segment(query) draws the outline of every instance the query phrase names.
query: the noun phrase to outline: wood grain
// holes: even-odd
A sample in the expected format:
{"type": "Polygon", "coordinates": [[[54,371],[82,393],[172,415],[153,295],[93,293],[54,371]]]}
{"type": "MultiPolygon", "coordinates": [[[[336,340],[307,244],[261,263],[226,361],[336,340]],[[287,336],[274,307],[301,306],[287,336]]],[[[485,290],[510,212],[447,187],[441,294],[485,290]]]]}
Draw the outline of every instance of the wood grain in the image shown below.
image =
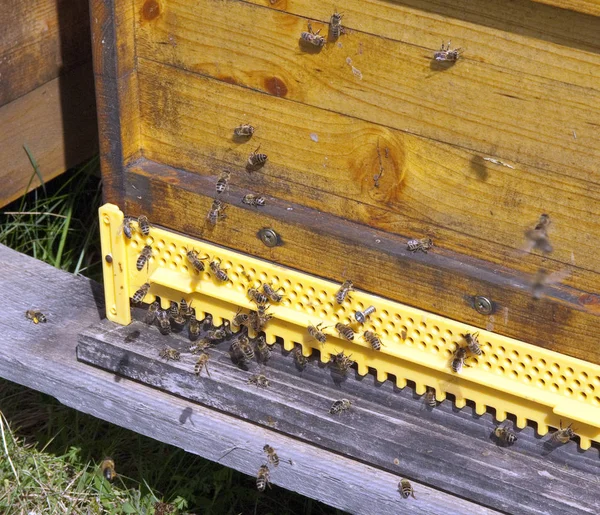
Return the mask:
{"type": "MultiPolygon", "coordinates": [[[[4,163],[0,171],[0,207],[5,205],[24,194],[34,171],[23,146],[27,144],[38,164],[45,182],[96,154],[98,146],[93,76],[91,62],[45,84],[40,87],[0,108],[0,162],[4,163]]],[[[39,186],[39,180],[36,175],[31,182],[30,190],[39,186]]]]}
{"type": "Polygon", "coordinates": [[[267,205],[259,210],[241,203],[241,198],[248,190],[231,184],[228,198],[227,219],[213,230],[208,229],[205,219],[211,204],[215,180],[211,177],[196,175],[141,159],[126,171],[127,186],[125,212],[133,214],[145,213],[155,223],[281,264],[336,281],[350,278],[363,290],[463,322],[595,363],[600,363],[600,350],[597,345],[597,335],[600,330],[600,319],[597,307],[580,291],[565,287],[550,287],[541,301],[533,301],[528,278],[502,266],[496,266],[469,256],[440,249],[424,254],[414,254],[406,251],[406,239],[344,220],[297,204],[267,196],[267,205]],[[478,314],[472,306],[472,297],[483,294],[496,304],[496,313],[490,317],[478,314]],[[258,230],[269,226],[281,236],[284,245],[272,248],[265,247],[257,237],[258,230]]]}
{"type": "Polygon", "coordinates": [[[591,14],[595,16],[600,16],[600,6],[597,1],[593,0],[533,0],[533,1],[571,10],[591,14]]]}
{"type": "MultiPolygon", "coordinates": [[[[138,24],[137,52],[139,57],[155,60],[295,101],[312,105],[465,148],[548,170],[557,171],[567,177],[597,183],[594,167],[600,157],[600,151],[593,143],[600,133],[600,92],[467,59],[444,71],[432,69],[431,52],[408,44],[368,34],[355,32],[345,40],[343,48],[329,46],[319,53],[302,52],[298,45],[299,34],[306,28],[306,19],[242,2],[203,0],[193,6],[181,1],[170,2],[162,14],[147,24],[138,24]],[[356,78],[346,60],[349,56],[363,78],[356,78]],[[166,44],[170,35],[174,44],[166,44]]],[[[315,31],[324,26],[314,23],[315,31]]]]}

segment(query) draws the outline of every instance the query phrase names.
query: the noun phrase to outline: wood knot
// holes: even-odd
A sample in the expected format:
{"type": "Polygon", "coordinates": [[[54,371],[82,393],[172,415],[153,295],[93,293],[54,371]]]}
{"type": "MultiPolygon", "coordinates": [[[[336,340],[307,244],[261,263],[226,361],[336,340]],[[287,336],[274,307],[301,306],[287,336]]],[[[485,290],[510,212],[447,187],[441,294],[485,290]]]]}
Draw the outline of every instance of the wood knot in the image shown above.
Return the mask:
{"type": "Polygon", "coordinates": [[[578,297],[579,304],[595,312],[600,311],[600,295],[594,294],[583,294],[578,297]]]}
{"type": "Polygon", "coordinates": [[[273,95],[279,97],[284,97],[287,95],[288,91],[287,87],[284,82],[280,79],[276,77],[271,77],[266,79],[264,83],[266,90],[273,95]]]}
{"type": "Polygon", "coordinates": [[[160,6],[157,0],[147,0],[144,4],[142,8],[142,15],[144,19],[148,20],[152,20],[159,16],[160,12],[160,6]]]}

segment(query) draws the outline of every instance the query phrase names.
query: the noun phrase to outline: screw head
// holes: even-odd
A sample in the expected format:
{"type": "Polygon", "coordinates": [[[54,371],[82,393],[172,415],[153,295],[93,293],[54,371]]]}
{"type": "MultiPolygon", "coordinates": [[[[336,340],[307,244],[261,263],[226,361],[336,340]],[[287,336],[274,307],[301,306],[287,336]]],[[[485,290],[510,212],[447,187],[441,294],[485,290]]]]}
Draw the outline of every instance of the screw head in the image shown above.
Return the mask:
{"type": "Polygon", "coordinates": [[[262,242],[268,247],[274,247],[281,244],[281,241],[279,236],[273,229],[269,228],[263,228],[257,233],[262,242]]]}
{"type": "Polygon", "coordinates": [[[359,311],[355,312],[355,317],[356,321],[362,324],[363,323],[366,321],[366,318],[363,312],[359,311]]]}
{"type": "Polygon", "coordinates": [[[475,296],[473,300],[474,300],[474,306],[477,312],[484,315],[488,315],[492,313],[494,308],[492,301],[487,298],[483,296],[475,296]]]}

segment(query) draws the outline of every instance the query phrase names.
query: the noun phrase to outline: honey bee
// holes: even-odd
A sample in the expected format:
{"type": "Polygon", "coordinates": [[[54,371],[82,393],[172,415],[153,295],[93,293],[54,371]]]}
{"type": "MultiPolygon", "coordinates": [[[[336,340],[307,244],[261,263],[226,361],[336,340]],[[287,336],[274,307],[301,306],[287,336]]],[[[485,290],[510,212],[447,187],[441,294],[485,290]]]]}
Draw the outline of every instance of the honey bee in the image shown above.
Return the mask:
{"type": "Polygon", "coordinates": [[[147,216],[141,214],[138,218],[138,226],[140,230],[140,231],[144,236],[148,236],[150,232],[150,225],[147,216]]]}
{"type": "Polygon", "coordinates": [[[518,439],[515,433],[511,429],[506,426],[500,426],[495,428],[494,435],[502,445],[511,445],[515,443],[518,439]]]}
{"type": "Polygon", "coordinates": [[[199,357],[194,367],[194,372],[197,376],[201,375],[202,370],[205,369],[207,373],[207,374],[210,378],[210,373],[208,367],[208,363],[210,356],[205,352],[203,352],[199,357]]]}
{"type": "Polygon", "coordinates": [[[408,480],[404,479],[402,479],[398,484],[398,490],[400,494],[403,499],[407,499],[410,495],[411,496],[416,499],[415,495],[414,494],[414,490],[411,484],[408,480]]]}
{"type": "Polygon", "coordinates": [[[270,383],[266,376],[262,374],[254,374],[248,379],[248,383],[256,385],[257,387],[266,388],[270,386],[270,383]]]}
{"type": "Polygon", "coordinates": [[[532,284],[532,295],[535,300],[541,299],[547,286],[559,283],[570,275],[570,271],[566,268],[549,274],[545,269],[539,268],[534,277],[532,284]]]}
{"type": "Polygon", "coordinates": [[[458,347],[455,352],[452,360],[451,365],[452,370],[456,373],[460,373],[463,367],[467,352],[467,347],[458,347]]]}
{"type": "Polygon", "coordinates": [[[136,291],[132,297],[132,301],[135,303],[141,303],[148,292],[151,286],[150,282],[146,282],[136,291]]]}
{"type": "Polygon", "coordinates": [[[330,19],[330,34],[333,40],[337,39],[344,33],[344,29],[341,24],[341,22],[343,15],[334,11],[330,19]]]}
{"type": "Polygon", "coordinates": [[[331,356],[330,361],[334,368],[342,374],[345,374],[350,367],[354,364],[354,361],[350,359],[351,355],[347,357],[343,351],[331,356]]]}
{"type": "Polygon", "coordinates": [[[338,415],[345,411],[349,410],[350,409],[352,404],[350,400],[346,399],[340,399],[342,400],[337,400],[334,402],[329,410],[329,413],[334,415],[338,415]]]}
{"type": "Polygon", "coordinates": [[[220,174],[216,183],[216,190],[217,194],[221,194],[226,190],[231,175],[231,171],[224,170],[220,174]]]}
{"type": "Polygon", "coordinates": [[[257,338],[255,343],[256,347],[256,354],[260,362],[265,363],[270,359],[271,355],[271,350],[264,336],[259,336],[261,337],[257,338]]]}
{"type": "Polygon", "coordinates": [[[258,288],[250,288],[247,293],[248,297],[252,300],[258,305],[263,305],[267,304],[268,300],[268,297],[264,294],[260,292],[258,288]]]}
{"type": "Polygon", "coordinates": [[[555,432],[552,436],[550,440],[561,444],[566,444],[576,435],[575,431],[572,427],[572,423],[568,426],[562,429],[562,419],[559,423],[561,428],[555,432]]]}
{"type": "Polygon", "coordinates": [[[469,350],[476,355],[482,355],[482,351],[478,339],[478,332],[473,334],[467,333],[462,335],[466,342],[469,350]]]}
{"type": "Polygon", "coordinates": [[[131,239],[133,234],[133,228],[131,225],[132,218],[128,216],[125,216],[121,225],[118,231],[117,236],[120,236],[122,232],[129,239],[131,239]]]}
{"type": "Polygon", "coordinates": [[[171,319],[171,326],[173,330],[180,331],[182,330],[186,323],[186,319],[185,318],[179,310],[171,319]]]}
{"type": "Polygon", "coordinates": [[[211,330],[214,327],[213,322],[213,317],[210,313],[206,313],[204,318],[202,322],[203,327],[205,331],[211,330]]]}
{"type": "Polygon", "coordinates": [[[307,329],[309,335],[321,344],[323,344],[326,342],[327,336],[323,331],[322,328],[323,323],[321,321],[317,326],[309,325],[307,329]]]}
{"type": "Polygon", "coordinates": [[[347,279],[341,286],[335,295],[336,302],[341,305],[348,296],[351,291],[354,291],[353,282],[347,279]]]}
{"type": "Polygon", "coordinates": [[[176,318],[179,314],[179,305],[176,301],[171,301],[170,304],[169,311],[168,309],[169,317],[172,319],[176,318]]]}
{"type": "Polygon", "coordinates": [[[30,320],[35,324],[42,323],[46,323],[47,319],[45,315],[39,311],[35,310],[27,310],[25,314],[26,318],[30,320]]]}
{"type": "Polygon", "coordinates": [[[379,336],[375,332],[371,331],[365,331],[363,334],[363,339],[368,343],[369,343],[374,350],[380,350],[382,345],[383,345],[379,336]]]}
{"type": "Polygon", "coordinates": [[[279,464],[279,458],[275,450],[270,445],[266,444],[263,448],[263,451],[267,454],[267,458],[268,462],[272,464],[276,468],[279,464]]]}
{"type": "Polygon", "coordinates": [[[226,217],[225,211],[226,207],[221,200],[215,199],[207,216],[207,220],[210,225],[214,226],[221,220],[225,219],[226,217]]]}
{"type": "Polygon", "coordinates": [[[301,40],[306,43],[312,45],[316,47],[323,47],[325,44],[325,38],[319,35],[321,28],[317,32],[313,32],[312,26],[310,22],[308,22],[308,32],[302,32],[300,36],[301,40]]]}
{"type": "Polygon", "coordinates": [[[258,471],[256,483],[257,489],[259,491],[265,491],[267,484],[271,488],[270,484],[270,480],[269,469],[267,465],[262,465],[258,471]]]}
{"type": "Polygon", "coordinates": [[[158,311],[160,308],[160,304],[157,300],[151,304],[150,305],[146,314],[145,318],[145,322],[149,325],[151,325],[156,319],[158,311]]]}
{"type": "Polygon", "coordinates": [[[538,250],[544,253],[548,254],[553,251],[553,247],[550,242],[548,234],[548,229],[551,222],[549,215],[545,214],[542,214],[539,219],[534,229],[526,230],[525,235],[527,243],[524,249],[527,253],[533,250],[538,250]]]}
{"type": "Polygon", "coordinates": [[[157,314],[157,318],[159,327],[160,334],[166,335],[171,333],[171,326],[168,312],[165,310],[159,310],[157,314]]]}
{"type": "Polygon", "coordinates": [[[136,267],[138,271],[141,271],[145,265],[149,264],[149,260],[152,256],[152,247],[148,245],[145,245],[140,254],[136,262],[136,267]]]}
{"type": "Polygon", "coordinates": [[[349,341],[353,341],[355,333],[353,329],[349,325],[341,323],[336,323],[335,328],[339,335],[339,337],[345,339],[349,341]]]}
{"type": "Polygon", "coordinates": [[[207,332],[207,339],[213,341],[221,340],[227,337],[227,333],[225,328],[220,327],[215,329],[207,332]]]}
{"type": "Polygon", "coordinates": [[[280,287],[278,290],[274,290],[272,286],[270,284],[264,283],[262,286],[264,292],[267,296],[271,302],[278,303],[282,301],[284,296],[277,292],[282,289],[280,287]]]}
{"type": "Polygon", "coordinates": [[[434,53],[434,60],[444,62],[456,62],[459,58],[462,52],[461,48],[451,50],[450,47],[451,42],[447,42],[449,43],[445,46],[443,42],[439,51],[434,53]]]}
{"type": "Polygon", "coordinates": [[[303,355],[301,346],[296,346],[293,352],[295,364],[301,370],[302,370],[306,367],[308,363],[308,359],[303,355]]]}
{"type": "Polygon", "coordinates": [[[221,268],[220,263],[220,258],[215,258],[209,265],[216,279],[221,282],[227,282],[229,279],[227,272],[221,268]]]}
{"type": "Polygon", "coordinates": [[[173,348],[166,346],[159,352],[159,356],[161,359],[165,359],[168,363],[169,360],[178,361],[180,360],[180,352],[173,348]]]}
{"type": "Polygon", "coordinates": [[[248,124],[241,124],[241,125],[235,128],[234,131],[234,136],[238,138],[250,138],[254,133],[255,129],[252,125],[248,124]]]}
{"type": "Polygon", "coordinates": [[[257,153],[260,147],[260,144],[256,150],[250,153],[247,162],[246,169],[248,172],[252,172],[256,171],[264,166],[268,158],[267,154],[261,153],[257,153]]]}
{"type": "Polygon", "coordinates": [[[179,312],[181,316],[187,320],[191,319],[194,316],[195,312],[194,308],[191,307],[191,301],[189,304],[185,299],[181,299],[180,305],[179,312]]]}
{"type": "Polygon", "coordinates": [[[242,202],[245,204],[256,207],[264,206],[265,204],[265,198],[261,195],[247,194],[242,198],[242,202]]]}
{"type": "Polygon", "coordinates": [[[257,307],[258,311],[251,311],[248,316],[248,326],[255,332],[260,332],[273,316],[273,315],[267,312],[268,306],[264,305],[260,305],[257,307]]]}
{"type": "Polygon", "coordinates": [[[232,325],[238,327],[247,326],[249,322],[249,315],[241,312],[241,308],[240,307],[235,315],[232,320],[232,325]]]}
{"type": "Polygon", "coordinates": [[[427,253],[429,249],[433,246],[433,241],[429,238],[422,239],[412,239],[407,242],[407,248],[410,252],[414,252],[421,251],[427,253]]]}
{"type": "Polygon", "coordinates": [[[175,512],[176,511],[176,507],[174,505],[158,501],[154,503],[155,515],[167,515],[175,512]]]}
{"type": "Polygon", "coordinates": [[[436,396],[436,392],[434,388],[428,387],[427,387],[425,395],[425,404],[431,408],[435,408],[437,405],[436,396]]]}
{"type": "Polygon", "coordinates": [[[208,256],[201,258],[198,257],[198,252],[194,250],[190,250],[186,252],[186,254],[188,260],[196,272],[200,273],[205,270],[205,265],[202,261],[208,259],[208,256]]]}
{"type": "Polygon", "coordinates": [[[233,360],[238,360],[244,363],[248,362],[254,359],[255,355],[254,351],[251,345],[250,345],[248,337],[244,335],[241,335],[232,343],[231,348],[231,352],[233,360]]]}
{"type": "Polygon", "coordinates": [[[100,468],[103,477],[107,480],[111,482],[114,480],[117,475],[115,468],[115,464],[112,458],[106,456],[101,463],[100,468]]]}

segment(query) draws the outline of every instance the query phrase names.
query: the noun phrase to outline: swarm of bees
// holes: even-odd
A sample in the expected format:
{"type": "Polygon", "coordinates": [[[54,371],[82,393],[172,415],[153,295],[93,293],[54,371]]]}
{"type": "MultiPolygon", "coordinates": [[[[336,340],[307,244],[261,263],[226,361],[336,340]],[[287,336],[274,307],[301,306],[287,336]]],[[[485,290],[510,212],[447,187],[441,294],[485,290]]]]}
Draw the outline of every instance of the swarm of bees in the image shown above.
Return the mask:
{"type": "Polygon", "coordinates": [[[27,310],[25,314],[25,317],[29,320],[30,320],[35,324],[42,323],[46,323],[47,319],[45,315],[41,312],[37,310],[27,310]]]}

